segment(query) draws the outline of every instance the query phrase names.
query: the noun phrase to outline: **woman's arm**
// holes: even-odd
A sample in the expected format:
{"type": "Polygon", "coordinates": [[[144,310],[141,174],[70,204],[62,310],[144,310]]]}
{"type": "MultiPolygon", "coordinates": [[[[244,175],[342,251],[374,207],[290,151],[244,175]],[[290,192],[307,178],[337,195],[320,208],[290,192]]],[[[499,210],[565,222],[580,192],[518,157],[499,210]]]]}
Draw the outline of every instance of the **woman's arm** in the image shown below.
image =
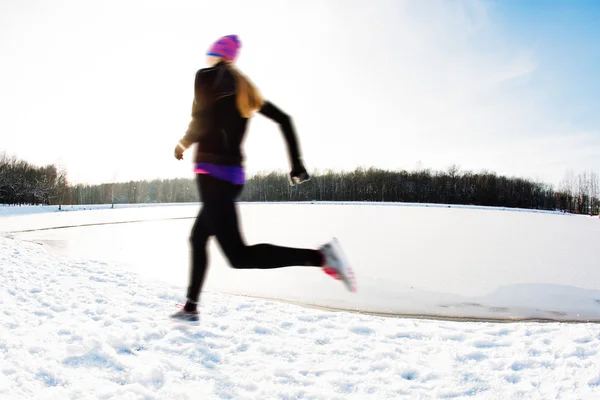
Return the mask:
{"type": "Polygon", "coordinates": [[[205,70],[199,70],[196,74],[194,84],[194,98],[191,109],[191,120],[184,135],[178,142],[175,148],[175,157],[178,159],[182,159],[183,153],[184,151],[199,140],[201,133],[201,114],[203,106],[201,96],[207,81],[205,70]]]}
{"type": "Polygon", "coordinates": [[[291,117],[289,116],[271,102],[265,101],[264,105],[259,111],[259,113],[274,121],[278,124],[287,144],[288,154],[292,166],[292,170],[290,176],[292,183],[301,183],[310,179],[303,164],[298,141],[291,117]]]}
{"type": "Polygon", "coordinates": [[[288,154],[291,162],[293,163],[297,160],[301,160],[300,152],[298,142],[291,118],[285,113],[272,103],[268,101],[265,101],[264,105],[258,112],[263,115],[274,121],[278,124],[287,144],[288,154]]]}

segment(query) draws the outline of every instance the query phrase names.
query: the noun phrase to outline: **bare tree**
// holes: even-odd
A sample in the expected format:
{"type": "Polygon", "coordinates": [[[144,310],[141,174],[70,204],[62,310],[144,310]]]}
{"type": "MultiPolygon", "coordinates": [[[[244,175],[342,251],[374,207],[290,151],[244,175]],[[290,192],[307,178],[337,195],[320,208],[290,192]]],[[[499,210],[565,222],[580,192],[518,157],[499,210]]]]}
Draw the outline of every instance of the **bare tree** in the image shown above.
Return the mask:
{"type": "Polygon", "coordinates": [[[598,174],[590,171],[589,180],[589,188],[590,204],[591,208],[590,212],[593,214],[600,213],[599,208],[598,210],[600,193],[599,194],[600,187],[600,183],[598,174]]]}
{"type": "Polygon", "coordinates": [[[593,199],[592,193],[592,189],[593,183],[592,184],[593,176],[592,178],[593,173],[590,171],[584,171],[578,175],[577,180],[577,193],[578,209],[578,213],[583,214],[591,214],[593,211],[592,199],[593,199]]]}
{"type": "Polygon", "coordinates": [[[58,172],[57,176],[56,185],[56,190],[58,198],[59,210],[62,210],[62,206],[65,202],[67,193],[69,188],[69,185],[67,177],[67,173],[65,169],[61,168],[58,172]]]}

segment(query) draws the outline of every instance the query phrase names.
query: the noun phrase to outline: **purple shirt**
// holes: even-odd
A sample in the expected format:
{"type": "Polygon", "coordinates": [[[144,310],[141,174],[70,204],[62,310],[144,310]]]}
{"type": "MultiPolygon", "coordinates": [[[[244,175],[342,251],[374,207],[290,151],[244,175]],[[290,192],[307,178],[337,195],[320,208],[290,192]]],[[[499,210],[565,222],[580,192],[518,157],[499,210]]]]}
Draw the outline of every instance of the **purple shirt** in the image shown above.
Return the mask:
{"type": "Polygon", "coordinates": [[[219,179],[227,181],[237,185],[241,185],[245,183],[245,172],[242,166],[231,166],[219,165],[208,163],[201,162],[195,164],[194,172],[197,174],[207,174],[219,179]]]}

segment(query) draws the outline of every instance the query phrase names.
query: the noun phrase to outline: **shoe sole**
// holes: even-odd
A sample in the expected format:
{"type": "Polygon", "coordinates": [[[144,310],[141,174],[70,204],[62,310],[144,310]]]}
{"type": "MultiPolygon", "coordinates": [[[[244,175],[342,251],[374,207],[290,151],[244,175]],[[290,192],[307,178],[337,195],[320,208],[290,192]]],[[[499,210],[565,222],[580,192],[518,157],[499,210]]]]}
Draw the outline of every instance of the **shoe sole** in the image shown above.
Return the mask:
{"type": "Polygon", "coordinates": [[[176,318],[170,318],[171,322],[174,324],[183,324],[189,326],[196,326],[200,324],[200,321],[198,320],[194,321],[188,320],[184,320],[176,318]]]}

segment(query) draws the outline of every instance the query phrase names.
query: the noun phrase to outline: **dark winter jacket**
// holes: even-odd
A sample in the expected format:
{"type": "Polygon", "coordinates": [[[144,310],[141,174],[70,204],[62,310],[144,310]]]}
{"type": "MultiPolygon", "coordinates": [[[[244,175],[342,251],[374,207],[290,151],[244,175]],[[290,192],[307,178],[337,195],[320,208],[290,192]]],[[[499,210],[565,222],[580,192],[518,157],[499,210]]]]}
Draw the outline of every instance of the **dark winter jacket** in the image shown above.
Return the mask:
{"type": "MultiPolygon", "coordinates": [[[[192,119],[185,135],[179,142],[182,147],[186,149],[194,143],[198,143],[195,159],[195,163],[206,162],[221,165],[230,165],[241,166],[244,158],[241,148],[248,124],[248,119],[243,117],[238,111],[236,103],[236,81],[235,76],[226,63],[221,62],[213,67],[199,70],[195,78],[195,95],[192,107],[192,119]]],[[[286,141],[289,156],[292,166],[300,161],[300,151],[291,118],[269,101],[265,101],[264,105],[258,112],[278,123],[286,141]]]]}

